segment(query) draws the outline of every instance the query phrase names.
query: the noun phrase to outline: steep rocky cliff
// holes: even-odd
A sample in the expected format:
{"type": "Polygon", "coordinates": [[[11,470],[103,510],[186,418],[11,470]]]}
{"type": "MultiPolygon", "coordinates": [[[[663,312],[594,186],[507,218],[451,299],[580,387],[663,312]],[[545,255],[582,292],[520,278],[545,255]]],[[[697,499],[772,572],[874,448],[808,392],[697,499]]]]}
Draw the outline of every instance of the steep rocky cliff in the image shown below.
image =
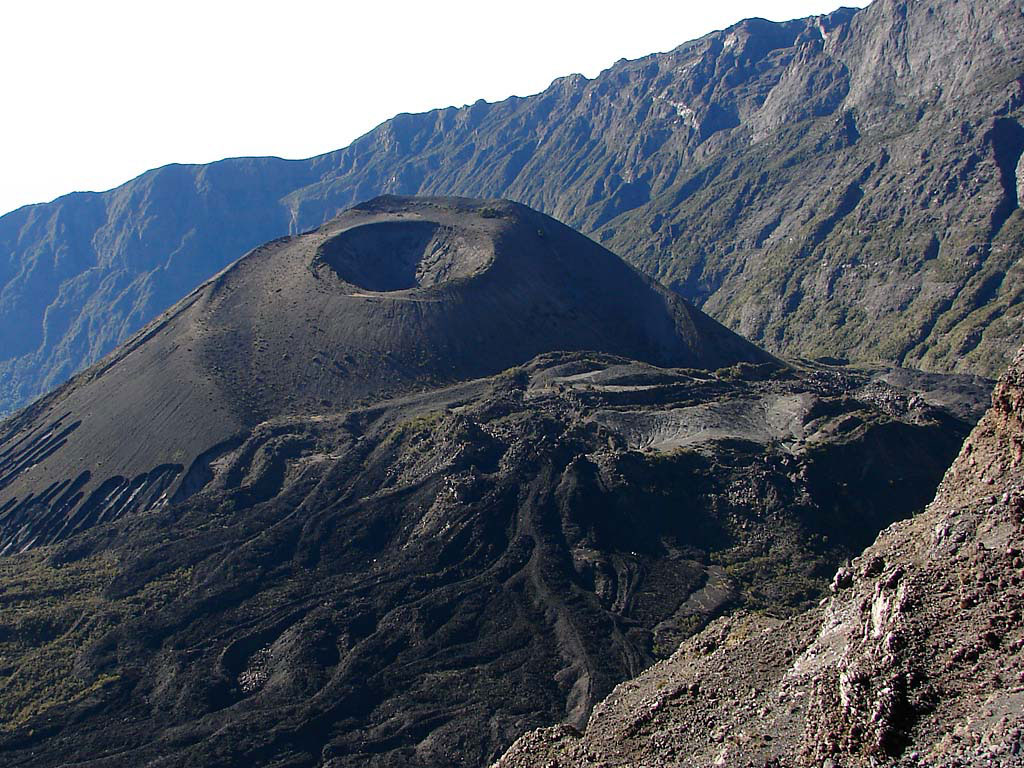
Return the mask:
{"type": "Polygon", "coordinates": [[[1019,208],[1024,17],[1011,0],[877,0],[865,9],[777,24],[753,19],[665,53],[618,63],[593,80],[569,75],[536,96],[395,117],[343,150],[306,161],[246,159],[159,169],[108,193],[74,195],[0,217],[0,409],[11,409],[44,392],[108,351],[199,283],[261,241],[317,226],[346,207],[379,194],[458,194],[515,199],[549,213],[595,237],[769,351],[786,355],[833,355],[995,375],[1019,341],[1021,215],[1019,208]]]}
{"type": "Polygon", "coordinates": [[[584,734],[564,726],[524,736],[497,764],[503,768],[518,766],[676,765],[684,756],[686,765],[974,766],[1024,764],[1024,554],[1024,349],[996,386],[990,410],[971,434],[925,513],[886,529],[872,546],[834,575],[831,598],[797,618],[781,621],[750,614],[721,620],[681,646],[674,656],[620,687],[597,708],[584,734]]]}

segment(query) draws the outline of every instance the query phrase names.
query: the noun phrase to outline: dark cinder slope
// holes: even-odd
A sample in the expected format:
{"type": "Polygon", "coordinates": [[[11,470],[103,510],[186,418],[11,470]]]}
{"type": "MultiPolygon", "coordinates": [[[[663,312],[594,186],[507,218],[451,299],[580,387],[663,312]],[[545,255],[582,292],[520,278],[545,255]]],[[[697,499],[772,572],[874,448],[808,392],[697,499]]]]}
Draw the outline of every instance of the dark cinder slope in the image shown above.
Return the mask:
{"type": "Polygon", "coordinates": [[[214,274],[259,244],[290,232],[291,213],[279,200],[289,191],[319,177],[310,161],[286,161],[273,158],[242,158],[201,166],[170,166],[152,171],[108,193],[75,193],[45,205],[28,206],[0,218],[0,412],[9,412],[58,386],[83,367],[98,360],[214,274]]]}
{"type": "Polygon", "coordinates": [[[381,194],[457,194],[515,199],[580,228],[766,349],[787,356],[829,355],[996,375],[1019,342],[1022,222],[1020,210],[1024,52],[1024,18],[1012,0],[877,0],[865,9],[782,23],[752,19],[665,53],[618,63],[592,81],[576,75],[560,79],[536,96],[395,117],[343,150],[299,163],[257,158],[158,169],[106,194],[75,195],[0,217],[0,410],[17,408],[107,352],[176,300],[260,241],[317,226],[357,202],[381,194]]]}
{"type": "Polygon", "coordinates": [[[447,198],[380,198],[352,209],[316,231],[263,245],[196,291],[106,359],[0,427],[0,553],[55,541],[126,511],[151,508],[188,495],[208,473],[208,462],[237,443],[239,434],[265,420],[289,414],[312,415],[468,379],[491,375],[553,350],[597,350],[665,366],[711,368],[772,359],[636,271],[607,250],[552,219],[513,203],[447,198]]]}

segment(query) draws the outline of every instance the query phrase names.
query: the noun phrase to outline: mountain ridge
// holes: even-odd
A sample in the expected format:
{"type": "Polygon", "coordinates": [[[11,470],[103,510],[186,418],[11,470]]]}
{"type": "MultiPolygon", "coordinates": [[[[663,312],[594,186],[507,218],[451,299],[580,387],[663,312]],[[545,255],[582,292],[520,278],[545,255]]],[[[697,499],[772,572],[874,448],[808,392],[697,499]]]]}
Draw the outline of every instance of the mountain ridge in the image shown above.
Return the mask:
{"type": "Polygon", "coordinates": [[[245,160],[160,169],[108,194],[67,198],[0,217],[0,248],[10,254],[0,274],[0,326],[11,329],[0,347],[11,352],[0,364],[0,408],[20,405],[93,360],[222,266],[266,239],[312,228],[351,204],[383,193],[450,194],[517,199],[581,229],[769,351],[786,356],[835,356],[993,375],[1016,346],[1019,322],[1019,194],[1024,88],[1018,78],[1024,50],[1020,12],[1012,3],[877,1],[866,8],[784,23],[748,20],[665,53],[617,63],[594,79],[566,76],[535,96],[397,116],[338,151],[305,161],[245,160]]]}

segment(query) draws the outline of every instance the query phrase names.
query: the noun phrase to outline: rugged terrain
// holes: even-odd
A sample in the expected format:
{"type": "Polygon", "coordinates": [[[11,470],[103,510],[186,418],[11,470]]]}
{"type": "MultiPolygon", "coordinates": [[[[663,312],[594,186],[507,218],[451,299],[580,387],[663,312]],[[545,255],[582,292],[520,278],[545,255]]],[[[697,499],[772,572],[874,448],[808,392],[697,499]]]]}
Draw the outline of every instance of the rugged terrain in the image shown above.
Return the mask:
{"type": "Polygon", "coordinates": [[[0,568],[0,764],[15,766],[485,765],[529,729],[563,721],[583,728],[594,704],[718,616],[742,609],[784,618],[817,604],[837,566],[869,544],[879,529],[922,508],[977,415],[985,383],[971,377],[777,362],[570,229],[519,205],[497,201],[383,198],[349,211],[313,233],[268,243],[201,287],[111,356],[1,425],[0,568]]]}
{"type": "Polygon", "coordinates": [[[825,369],[797,374],[773,366],[725,368],[716,373],[654,368],[618,358],[579,353],[545,356],[500,376],[319,417],[282,417],[262,423],[210,463],[203,487],[184,501],[112,517],[53,545],[0,559],[0,763],[13,766],[481,765],[530,728],[564,721],[583,728],[593,704],[718,615],[742,608],[785,616],[816,603],[838,565],[868,544],[875,530],[922,507],[965,430],[965,423],[878,379],[825,369]]]}
{"type": "Polygon", "coordinates": [[[616,64],[593,80],[570,75],[536,96],[395,117],[341,151],[297,163],[264,158],[157,169],[109,193],[72,195],[0,217],[0,410],[17,408],[109,351],[206,278],[264,240],[315,227],[350,205],[378,194],[458,194],[515,199],[559,218],[595,237],[759,345],[781,356],[830,356],[996,375],[1019,342],[1022,149],[1024,18],[1012,0],[877,0],[865,9],[783,23],[749,20],[666,53],[616,64]]]}
{"type": "Polygon", "coordinates": [[[585,733],[563,726],[528,734],[496,764],[502,766],[695,765],[976,766],[1024,764],[1024,561],[1021,550],[1024,519],[1024,349],[996,386],[990,410],[971,434],[925,513],[889,527],[862,555],[837,570],[832,583],[833,596],[808,612],[783,621],[749,613],[721,619],[682,645],[674,655],[621,686],[596,708],[585,733]]]}

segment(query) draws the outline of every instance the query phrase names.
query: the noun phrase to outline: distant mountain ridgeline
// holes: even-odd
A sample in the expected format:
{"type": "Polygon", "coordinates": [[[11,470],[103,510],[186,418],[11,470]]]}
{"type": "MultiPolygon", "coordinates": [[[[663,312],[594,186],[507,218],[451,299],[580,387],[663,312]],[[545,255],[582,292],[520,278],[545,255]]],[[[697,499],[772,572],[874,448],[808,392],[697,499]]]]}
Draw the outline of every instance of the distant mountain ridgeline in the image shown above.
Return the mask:
{"type": "Polygon", "coordinates": [[[930,369],[995,373],[1018,342],[1023,280],[1017,262],[1023,232],[1018,203],[1021,181],[1024,20],[1012,2],[876,0],[867,8],[783,23],[749,20],[666,53],[618,63],[592,81],[577,75],[559,79],[537,96],[394,117],[344,149],[304,161],[244,157],[202,166],[164,166],[106,193],[78,193],[0,217],[0,412],[18,408],[105,354],[151,319],[247,250],[271,238],[312,228],[354,203],[381,194],[453,194],[516,199],[574,225],[675,289],[730,327],[777,354],[891,361],[930,369]]]}

